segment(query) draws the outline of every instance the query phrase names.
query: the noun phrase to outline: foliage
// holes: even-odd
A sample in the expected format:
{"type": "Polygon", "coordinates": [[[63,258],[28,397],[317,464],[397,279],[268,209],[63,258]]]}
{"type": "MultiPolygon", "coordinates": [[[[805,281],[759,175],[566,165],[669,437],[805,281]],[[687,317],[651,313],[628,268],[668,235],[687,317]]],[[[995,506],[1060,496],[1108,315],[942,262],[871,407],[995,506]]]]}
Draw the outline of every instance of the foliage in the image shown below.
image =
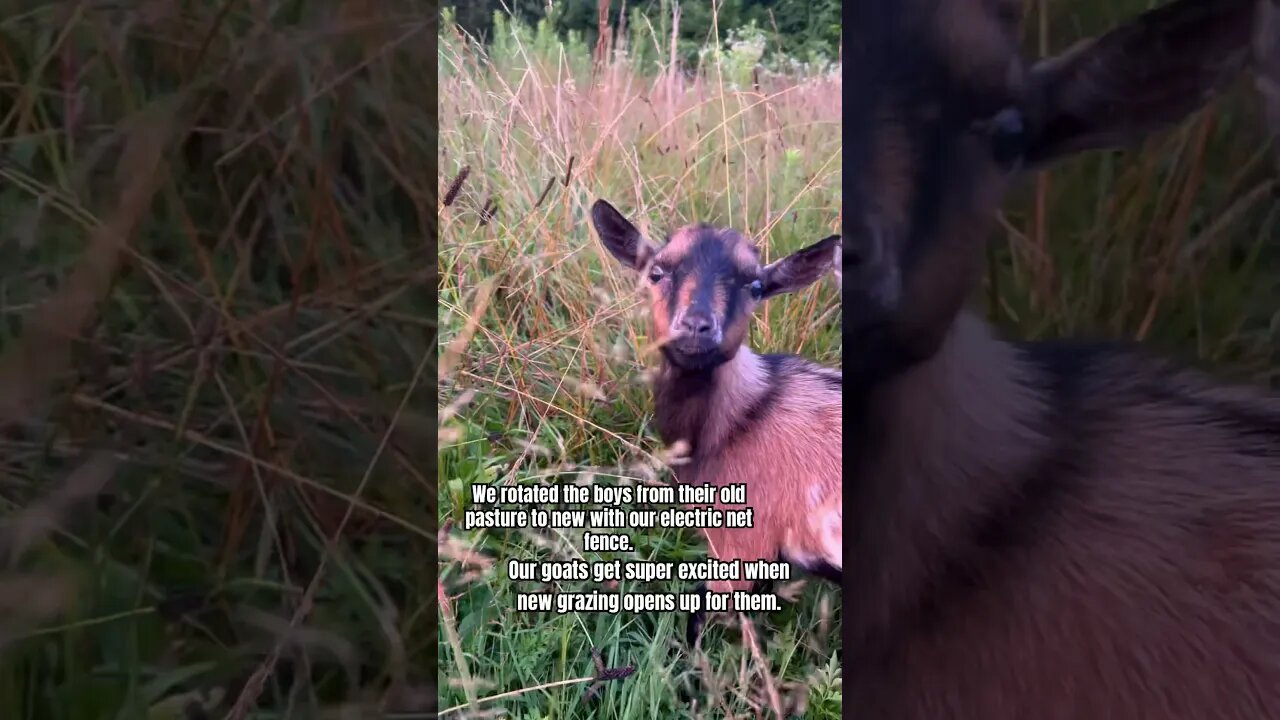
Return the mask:
{"type": "MultiPolygon", "coordinates": [[[[722,2],[679,2],[678,55],[689,67],[697,62],[701,53],[717,38],[726,38],[729,32],[755,26],[767,43],[767,52],[820,65],[839,59],[841,32],[841,2],[837,0],[726,0],[722,2]]],[[[495,17],[509,14],[532,26],[545,18],[557,35],[566,38],[573,32],[593,48],[598,36],[599,0],[480,0],[476,2],[458,3],[455,10],[458,24],[468,33],[487,40],[501,37],[502,32],[495,24],[495,17]]],[[[655,58],[665,60],[669,53],[673,0],[613,0],[609,5],[609,25],[616,34],[622,28],[653,28],[662,48],[655,58]],[[622,16],[625,11],[628,15],[624,24],[622,16]]],[[[632,42],[633,49],[642,45],[632,42]]]]}
{"type": "Polygon", "coordinates": [[[324,718],[343,705],[363,718],[379,707],[423,715],[435,703],[435,536],[434,455],[421,440],[434,426],[429,358],[434,347],[433,260],[435,128],[431,104],[434,25],[407,3],[268,2],[248,3],[0,3],[0,258],[0,407],[19,394],[33,401],[0,422],[0,717],[39,720],[134,718],[222,717],[239,702],[256,717],[324,718]],[[141,161],[159,146],[160,165],[141,161]]]}
{"type": "MultiPolygon", "coordinates": [[[[514,594],[546,587],[507,579],[508,559],[697,560],[706,550],[697,531],[634,532],[635,553],[594,553],[582,549],[582,530],[561,533],[467,530],[460,527],[474,482],[631,483],[666,479],[665,450],[653,431],[643,352],[652,340],[633,278],[606,255],[585,220],[594,199],[605,198],[655,233],[694,221],[726,223],[760,239],[772,259],[832,233],[839,219],[840,82],[838,73],[759,73],[759,90],[751,83],[760,47],[748,41],[707,57],[701,73],[649,73],[633,55],[616,54],[603,68],[592,68],[592,47],[573,32],[562,47],[547,21],[535,27],[499,16],[487,47],[470,43],[446,21],[440,44],[441,120],[442,188],[459,187],[452,204],[442,209],[440,255],[442,344],[467,336],[468,321],[477,324],[441,390],[449,419],[441,429],[441,521],[455,523],[442,550],[441,579],[451,604],[440,643],[445,708],[505,693],[512,695],[480,705],[523,717],[686,717],[695,709],[670,689],[692,692],[695,672],[722,710],[742,715],[771,702],[765,689],[776,690],[779,705],[807,704],[810,718],[839,717],[838,666],[833,659],[840,628],[834,588],[787,584],[798,599],[775,617],[752,617],[756,646],[742,642],[737,626],[710,628],[705,655],[683,647],[683,618],[667,614],[517,613],[514,594]],[[592,649],[610,666],[637,665],[634,676],[607,685],[595,705],[581,700],[593,670],[592,649]]],[[[803,352],[835,366],[840,358],[838,291],[830,279],[809,291],[769,301],[751,333],[758,348],[803,352]]],[[[685,591],[692,583],[622,583],[622,590],[685,591]]],[[[591,590],[592,584],[561,582],[558,591],[591,590]]]]}

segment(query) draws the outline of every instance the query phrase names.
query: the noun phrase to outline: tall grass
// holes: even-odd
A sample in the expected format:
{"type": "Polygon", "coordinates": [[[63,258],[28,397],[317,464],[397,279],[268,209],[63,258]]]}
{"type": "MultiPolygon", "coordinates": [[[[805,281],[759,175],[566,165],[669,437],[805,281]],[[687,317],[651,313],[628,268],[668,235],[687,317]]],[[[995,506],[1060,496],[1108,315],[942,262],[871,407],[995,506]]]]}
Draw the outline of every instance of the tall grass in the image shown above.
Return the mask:
{"type": "MultiPolygon", "coordinates": [[[[981,300],[990,318],[1016,337],[1092,336],[1145,341],[1159,352],[1211,369],[1227,379],[1277,387],[1280,379],[1280,184],[1265,114],[1251,80],[1243,77],[1231,90],[1172,130],[1153,135],[1139,146],[1123,151],[1091,153],[1028,179],[1008,200],[999,231],[989,249],[990,270],[981,300]]],[[[1100,34],[1148,8],[1144,1],[1056,4],[1037,1],[1029,4],[1025,41],[1027,53],[1034,57],[1060,52],[1083,37],[1100,34]]]]}
{"type": "MultiPolygon", "coordinates": [[[[625,45],[593,65],[592,50],[574,40],[499,20],[492,44],[482,48],[446,22],[440,43],[442,197],[461,187],[441,213],[440,292],[443,355],[452,337],[468,339],[441,385],[442,402],[459,399],[467,404],[443,413],[440,472],[442,521],[461,521],[472,482],[661,482],[669,479],[662,446],[654,431],[642,350],[652,343],[637,282],[608,257],[587,222],[590,203],[604,197],[654,236],[695,220],[731,225],[757,239],[770,259],[827,236],[839,228],[841,87],[838,68],[806,75],[769,73],[755,67],[759,50],[744,43],[712,48],[701,67],[687,72],[667,64],[645,73],[625,45]],[[449,180],[466,170],[460,185],[449,180]]],[[[702,711],[743,715],[807,705],[812,717],[838,717],[839,672],[833,660],[840,624],[832,588],[783,587],[800,600],[775,617],[757,616],[747,626],[710,630],[708,653],[690,653],[684,645],[683,618],[667,615],[517,614],[514,594],[537,586],[507,579],[507,559],[695,560],[706,552],[698,532],[634,532],[635,553],[584,553],[580,532],[463,531],[454,526],[442,541],[440,574],[445,614],[440,646],[442,707],[496,710],[522,717],[682,717],[712,697],[717,706],[702,711]],[[607,666],[635,665],[635,674],[603,686],[597,700],[583,700],[595,671],[593,649],[607,666]],[[696,670],[711,692],[691,705],[676,696],[696,670]]],[[[749,338],[756,348],[804,353],[835,365],[840,357],[838,290],[832,279],[813,289],[768,303],[749,338]]],[[[634,32],[632,42],[651,43],[647,57],[663,57],[669,36],[634,32]]],[[[627,587],[622,590],[692,590],[688,587],[627,587]]],[[[560,582],[560,592],[589,588],[560,582]]]]}
{"type": "MultiPolygon", "coordinates": [[[[655,232],[695,220],[731,224],[762,240],[772,257],[839,227],[839,75],[811,69],[778,74],[762,71],[758,47],[743,41],[708,46],[698,67],[677,70],[668,60],[670,18],[629,27],[629,44],[598,63],[579,40],[499,21],[493,42],[482,49],[446,23],[441,37],[441,191],[458,190],[441,215],[441,343],[453,338],[458,362],[444,378],[440,476],[442,520],[460,520],[471,482],[637,482],[667,479],[643,382],[646,329],[641,298],[589,229],[587,209],[596,197],[608,199],[655,232]]],[[[1135,339],[1229,378],[1275,384],[1280,353],[1280,205],[1260,110],[1243,86],[1173,130],[1128,151],[1091,154],[1029,179],[1010,198],[988,252],[989,276],[975,303],[1012,337],[1093,336],[1135,339]]],[[[839,631],[838,597],[827,588],[806,587],[786,612],[715,631],[706,655],[683,646],[680,619],[667,616],[533,616],[512,611],[517,586],[505,578],[504,560],[582,557],[580,533],[464,532],[454,528],[442,535],[441,584],[446,630],[440,641],[442,705],[453,711],[500,712],[533,717],[628,717],[761,714],[806,701],[812,718],[838,714],[839,671],[830,641],[839,631]],[[593,706],[580,699],[594,675],[591,651],[602,651],[606,665],[634,664],[638,672],[607,687],[593,706]],[[711,685],[713,708],[687,703],[668,689],[685,686],[695,672],[711,685]]],[[[750,339],[756,347],[804,353],[839,364],[838,301],[830,285],[768,304],[750,339]]],[[[1137,3],[1031,5],[1026,40],[1032,56],[1055,52],[1144,8],[1137,3]]],[[[695,532],[642,533],[634,558],[685,559],[704,552],[695,532]]]]}
{"type": "Polygon", "coordinates": [[[420,448],[433,423],[427,364],[436,340],[432,300],[435,138],[431,106],[436,25],[407,3],[281,2],[0,4],[0,433],[0,717],[25,719],[330,717],[343,708],[364,718],[385,709],[424,718],[435,702],[434,482],[426,480],[436,456],[420,448]]]}

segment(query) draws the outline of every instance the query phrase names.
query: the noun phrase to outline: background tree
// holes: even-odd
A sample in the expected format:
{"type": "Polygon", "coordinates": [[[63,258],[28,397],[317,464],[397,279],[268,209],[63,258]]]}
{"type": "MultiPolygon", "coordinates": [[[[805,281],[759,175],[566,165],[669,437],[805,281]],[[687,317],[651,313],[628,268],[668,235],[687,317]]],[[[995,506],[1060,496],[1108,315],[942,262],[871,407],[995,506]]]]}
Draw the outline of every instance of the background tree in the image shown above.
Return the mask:
{"type": "MultiPolygon", "coordinates": [[[[719,13],[718,25],[714,21],[712,2],[685,2],[680,4],[680,25],[678,33],[678,53],[686,64],[697,62],[699,48],[705,47],[714,30],[723,39],[732,31],[754,25],[763,32],[768,42],[767,53],[780,53],[805,61],[823,57],[832,61],[839,57],[841,28],[841,0],[724,0],[713,9],[719,13]]],[[[575,32],[593,47],[597,37],[598,0],[557,0],[549,4],[543,0],[477,0],[461,4],[455,11],[458,24],[473,35],[487,40],[492,34],[494,14],[509,12],[532,26],[545,18],[561,38],[575,32]]],[[[614,0],[609,7],[610,24],[616,33],[623,12],[627,13],[629,25],[644,18],[656,29],[662,29],[664,39],[670,31],[672,0],[636,0],[629,2],[614,0]]]]}

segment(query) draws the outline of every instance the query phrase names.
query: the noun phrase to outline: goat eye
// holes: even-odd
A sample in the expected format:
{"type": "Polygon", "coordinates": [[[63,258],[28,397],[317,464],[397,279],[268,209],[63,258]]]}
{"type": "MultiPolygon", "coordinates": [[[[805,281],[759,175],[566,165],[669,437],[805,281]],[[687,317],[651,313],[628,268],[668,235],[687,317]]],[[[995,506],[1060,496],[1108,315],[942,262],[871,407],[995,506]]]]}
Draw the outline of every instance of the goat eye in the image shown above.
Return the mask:
{"type": "Polygon", "coordinates": [[[664,270],[660,267],[654,264],[650,269],[648,277],[651,282],[656,283],[660,281],[664,275],[664,270]]]}
{"type": "Polygon", "coordinates": [[[1026,125],[1022,114],[1017,108],[1008,107],[995,115],[989,122],[991,146],[993,154],[998,162],[1005,165],[1011,164],[1024,153],[1027,139],[1026,125]]]}
{"type": "Polygon", "coordinates": [[[763,289],[762,282],[758,279],[752,281],[748,286],[752,298],[757,300],[761,298],[763,293],[763,289]]]}

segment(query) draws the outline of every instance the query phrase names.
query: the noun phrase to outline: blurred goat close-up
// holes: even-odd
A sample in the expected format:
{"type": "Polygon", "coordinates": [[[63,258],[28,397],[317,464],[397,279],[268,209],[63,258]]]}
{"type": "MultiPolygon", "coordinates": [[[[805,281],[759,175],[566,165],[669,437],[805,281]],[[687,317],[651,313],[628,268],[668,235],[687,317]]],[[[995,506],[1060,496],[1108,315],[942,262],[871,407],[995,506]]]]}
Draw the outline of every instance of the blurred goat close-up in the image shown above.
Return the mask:
{"type": "MultiPolygon", "coordinates": [[[[843,285],[847,419],[844,483],[849,494],[846,576],[843,702],[855,718],[1280,718],[1280,393],[1275,392],[1278,304],[1274,276],[1254,279],[1262,317],[1237,316],[1236,333],[1251,325],[1263,333],[1258,360],[1263,383],[1226,377],[1151,339],[1170,286],[1179,282],[1216,294],[1202,267],[1179,267],[1212,244],[1229,244],[1230,211],[1198,216],[1188,205],[1194,186],[1168,192],[1168,225],[1127,236],[1119,218],[1100,230],[1110,243],[1139,242],[1135,272],[1168,248],[1170,266],[1154,265],[1155,287],[1133,336],[1084,327],[1053,333],[1071,339],[1010,341],[966,306],[992,265],[983,247],[1015,181],[1036,176],[1037,203],[1059,164],[1092,151],[1129,148],[1176,129],[1250,74],[1264,106],[1275,101],[1273,0],[1173,0],[1060,52],[1026,62],[1019,39],[1024,2],[918,2],[859,3],[847,28],[846,89],[858,101],[845,104],[843,285]]],[[[1254,253],[1275,259],[1277,238],[1276,165],[1261,162],[1261,207],[1254,253]]],[[[1122,318],[1143,281],[1134,276],[1106,309],[1122,318]]],[[[1116,248],[1095,246],[1090,271],[1116,263],[1116,248]]],[[[1047,295],[1079,303],[1079,277],[1047,295]]],[[[1205,113],[1192,140],[1204,145],[1213,129],[1205,113]]],[[[1208,157],[1186,171],[1208,184],[1208,157]]],[[[1126,190],[1119,183],[1099,201],[1116,203],[1126,190]]],[[[1256,105],[1248,121],[1263,127],[1267,116],[1256,105]]],[[[1255,154],[1269,160],[1265,141],[1255,154]]]]}

